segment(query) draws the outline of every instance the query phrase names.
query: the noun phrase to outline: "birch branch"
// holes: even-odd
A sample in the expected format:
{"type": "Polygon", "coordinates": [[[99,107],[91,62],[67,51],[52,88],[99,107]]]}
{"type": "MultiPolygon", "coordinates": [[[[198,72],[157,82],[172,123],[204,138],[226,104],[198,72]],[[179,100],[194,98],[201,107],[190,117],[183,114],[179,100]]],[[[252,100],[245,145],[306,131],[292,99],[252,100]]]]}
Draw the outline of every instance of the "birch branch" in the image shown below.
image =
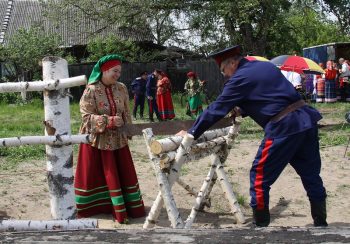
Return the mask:
{"type": "Polygon", "coordinates": [[[206,178],[205,179],[199,192],[198,193],[197,197],[196,197],[194,206],[193,206],[190,214],[185,222],[185,227],[186,229],[190,228],[201,206],[202,205],[206,195],[206,191],[208,190],[210,183],[215,173],[217,162],[214,160],[212,163],[211,167],[206,178]]]}
{"type": "Polygon", "coordinates": [[[233,192],[232,186],[231,186],[223,168],[223,166],[220,162],[219,158],[216,154],[215,156],[214,156],[219,163],[216,169],[216,172],[218,176],[218,179],[221,185],[223,190],[226,197],[229,201],[231,209],[232,212],[239,223],[245,223],[245,218],[240,208],[238,201],[233,192]]]}
{"type": "Polygon", "coordinates": [[[25,220],[0,220],[0,231],[31,231],[54,230],[66,230],[85,229],[98,228],[98,223],[97,219],[80,219],[76,220],[51,220],[47,221],[25,220]]]}
{"type": "Polygon", "coordinates": [[[67,145],[83,143],[90,143],[89,136],[89,134],[84,134],[80,135],[66,135],[44,136],[24,136],[20,137],[4,138],[0,138],[0,147],[9,147],[27,145],[36,145],[40,144],[51,145],[67,145]]]}
{"type": "Polygon", "coordinates": [[[87,81],[85,74],[81,76],[78,76],[69,78],[65,78],[54,80],[39,81],[13,82],[1,83],[0,86],[0,93],[13,92],[35,91],[52,90],[58,90],[64,88],[68,88],[83,85],[85,85],[87,81]]]}
{"type": "MultiPolygon", "coordinates": [[[[221,145],[219,145],[212,148],[208,149],[199,150],[195,152],[190,151],[189,154],[185,155],[186,159],[185,161],[187,162],[197,160],[199,160],[210,155],[214,153],[216,153],[221,149],[221,145]]],[[[176,155],[176,153],[175,151],[171,151],[163,154],[160,156],[160,164],[163,170],[164,169],[168,168],[171,166],[171,162],[175,159],[176,155]]]]}

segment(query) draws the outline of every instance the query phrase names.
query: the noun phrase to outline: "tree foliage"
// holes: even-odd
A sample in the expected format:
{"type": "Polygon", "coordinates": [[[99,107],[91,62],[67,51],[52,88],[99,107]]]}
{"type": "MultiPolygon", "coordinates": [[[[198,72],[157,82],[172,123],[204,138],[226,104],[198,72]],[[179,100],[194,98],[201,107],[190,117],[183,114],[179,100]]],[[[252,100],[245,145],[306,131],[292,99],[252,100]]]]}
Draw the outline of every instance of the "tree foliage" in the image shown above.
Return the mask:
{"type": "Polygon", "coordinates": [[[98,37],[91,41],[88,45],[88,50],[90,54],[88,61],[97,61],[103,56],[113,53],[117,53],[122,55],[127,61],[134,62],[146,62],[152,60],[152,54],[144,50],[134,42],[127,40],[122,40],[118,37],[112,34],[105,38],[98,37]]]}
{"type": "MultiPolygon", "coordinates": [[[[214,1],[196,0],[177,1],[173,0],[103,0],[99,1],[87,0],[45,0],[47,14],[50,18],[59,20],[60,16],[66,14],[73,9],[75,14],[71,18],[71,26],[80,27],[81,19],[88,19],[99,27],[92,35],[98,33],[111,25],[115,25],[152,32],[155,43],[162,45],[176,44],[182,47],[193,49],[206,54],[214,50],[238,43],[242,44],[246,53],[270,57],[296,52],[300,54],[303,47],[338,41],[349,41],[350,22],[350,1],[344,0],[240,0],[233,1],[229,0],[214,1]],[[335,15],[338,21],[330,20],[328,15],[324,14],[324,10],[335,15]]],[[[131,60],[147,60],[142,58],[149,55],[138,50],[136,46],[109,38],[105,40],[93,40],[89,47],[96,56],[111,50],[125,52],[131,60]],[[125,48],[130,48],[131,52],[136,52],[134,56],[128,55],[125,48]]]]}
{"type": "Polygon", "coordinates": [[[14,78],[18,79],[20,75],[23,76],[30,81],[34,78],[39,78],[41,73],[39,65],[42,59],[46,56],[50,56],[55,55],[62,56],[63,54],[62,50],[59,48],[60,40],[58,36],[52,35],[48,35],[39,27],[34,26],[28,29],[19,29],[9,40],[7,45],[1,47],[0,52],[0,58],[2,62],[6,62],[12,64],[15,70],[14,78]]]}
{"type": "Polygon", "coordinates": [[[318,3],[328,12],[334,15],[337,19],[341,32],[344,34],[350,35],[350,1],[348,0],[319,0],[318,3]]]}

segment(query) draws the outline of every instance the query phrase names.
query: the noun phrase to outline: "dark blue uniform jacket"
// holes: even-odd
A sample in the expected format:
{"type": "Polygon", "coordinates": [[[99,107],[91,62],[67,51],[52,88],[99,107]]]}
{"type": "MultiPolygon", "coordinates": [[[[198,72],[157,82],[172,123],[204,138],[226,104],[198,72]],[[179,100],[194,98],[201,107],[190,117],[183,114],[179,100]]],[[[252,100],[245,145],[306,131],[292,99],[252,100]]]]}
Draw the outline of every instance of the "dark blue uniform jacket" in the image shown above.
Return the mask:
{"type": "Polygon", "coordinates": [[[275,65],[269,62],[255,61],[249,61],[243,58],[240,62],[238,68],[234,74],[225,84],[222,92],[216,100],[212,103],[207,108],[195,122],[191,129],[187,132],[192,134],[196,139],[211,126],[222,118],[236,106],[239,106],[243,111],[245,116],[249,116],[264,129],[266,138],[276,138],[291,135],[314,127],[322,117],[318,111],[307,105],[300,108],[295,111],[288,114],[278,122],[270,122],[271,118],[289,105],[301,99],[300,95],[275,65]]]}
{"type": "Polygon", "coordinates": [[[146,91],[146,80],[145,80],[140,77],[136,78],[131,84],[132,92],[134,95],[144,95],[146,91]]]}
{"type": "Polygon", "coordinates": [[[148,75],[147,79],[146,90],[146,94],[147,98],[149,96],[153,97],[154,100],[156,94],[157,88],[157,81],[155,76],[153,75],[155,74],[151,74],[149,75],[148,75]]]}

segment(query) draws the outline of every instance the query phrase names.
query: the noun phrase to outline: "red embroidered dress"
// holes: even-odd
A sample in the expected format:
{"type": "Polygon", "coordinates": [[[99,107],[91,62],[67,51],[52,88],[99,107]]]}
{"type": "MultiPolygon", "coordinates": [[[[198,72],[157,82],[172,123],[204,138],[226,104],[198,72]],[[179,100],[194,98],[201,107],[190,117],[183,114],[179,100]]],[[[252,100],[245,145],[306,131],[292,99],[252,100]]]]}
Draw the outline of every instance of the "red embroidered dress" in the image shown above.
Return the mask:
{"type": "Polygon", "coordinates": [[[159,113],[161,118],[164,120],[169,119],[173,119],[175,116],[173,104],[171,94],[171,83],[168,77],[167,78],[166,76],[161,79],[157,81],[157,100],[156,98],[159,113]]]}
{"type": "Polygon", "coordinates": [[[80,144],[77,168],[75,178],[75,189],[77,209],[77,217],[88,217],[96,214],[105,213],[112,213],[115,219],[120,223],[127,222],[128,216],[135,218],[145,216],[144,206],[139,187],[136,173],[128,145],[128,141],[127,136],[121,133],[114,125],[113,116],[118,115],[123,118],[124,123],[131,123],[131,118],[129,108],[129,99],[127,89],[125,85],[118,82],[114,85],[110,86],[106,86],[101,82],[97,82],[87,86],[80,101],[80,109],[82,116],[82,122],[80,130],[80,134],[91,134],[91,144],[80,144]]]}

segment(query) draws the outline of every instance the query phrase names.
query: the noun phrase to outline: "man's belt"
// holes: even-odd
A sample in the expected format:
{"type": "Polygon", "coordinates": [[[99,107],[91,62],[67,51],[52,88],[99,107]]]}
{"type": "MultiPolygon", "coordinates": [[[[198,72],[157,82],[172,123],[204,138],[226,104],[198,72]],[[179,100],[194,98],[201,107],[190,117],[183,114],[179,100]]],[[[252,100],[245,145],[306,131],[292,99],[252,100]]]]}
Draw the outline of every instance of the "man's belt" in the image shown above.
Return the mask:
{"type": "Polygon", "coordinates": [[[298,100],[298,101],[289,105],[281,111],[276,115],[271,118],[270,122],[277,122],[281,120],[283,118],[289,113],[294,111],[303,106],[306,105],[305,101],[303,100],[298,100]]]}

